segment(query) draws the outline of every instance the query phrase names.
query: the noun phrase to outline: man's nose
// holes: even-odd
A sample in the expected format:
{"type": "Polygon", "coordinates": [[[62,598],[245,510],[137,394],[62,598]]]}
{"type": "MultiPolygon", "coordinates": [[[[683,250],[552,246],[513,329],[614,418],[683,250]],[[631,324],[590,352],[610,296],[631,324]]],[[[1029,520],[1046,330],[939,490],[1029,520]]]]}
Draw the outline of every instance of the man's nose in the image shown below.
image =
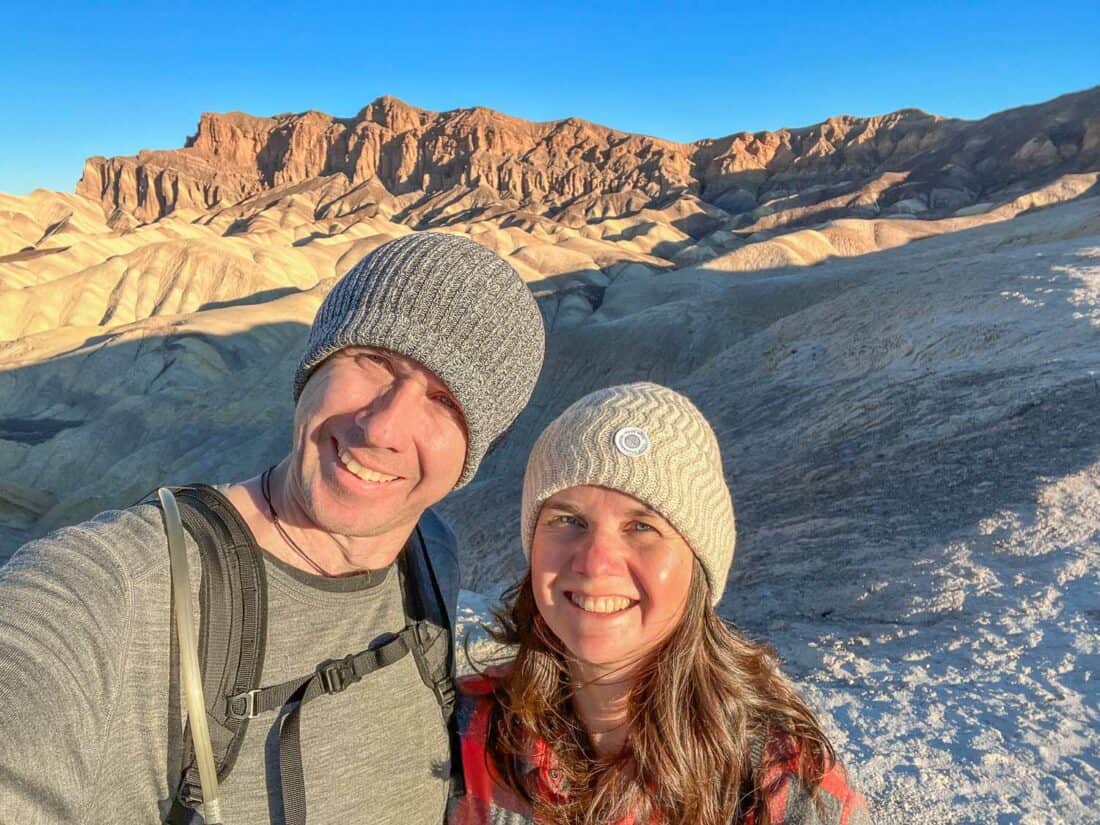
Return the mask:
{"type": "Polygon", "coordinates": [[[423,392],[416,382],[397,379],[355,414],[355,422],[364,434],[366,446],[400,451],[407,446],[412,432],[417,425],[420,402],[423,392]]]}

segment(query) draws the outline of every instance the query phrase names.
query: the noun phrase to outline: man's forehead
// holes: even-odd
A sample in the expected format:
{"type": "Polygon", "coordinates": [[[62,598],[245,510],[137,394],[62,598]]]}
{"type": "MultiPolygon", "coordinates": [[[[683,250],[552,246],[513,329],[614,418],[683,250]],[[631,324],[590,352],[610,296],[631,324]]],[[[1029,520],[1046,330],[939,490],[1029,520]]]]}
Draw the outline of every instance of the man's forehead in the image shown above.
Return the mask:
{"type": "Polygon", "coordinates": [[[433,383],[453,394],[446,382],[430,369],[416,359],[402,353],[384,347],[365,345],[354,345],[340,349],[336,355],[345,354],[350,356],[367,353],[377,353],[406,368],[422,373],[433,383]]]}

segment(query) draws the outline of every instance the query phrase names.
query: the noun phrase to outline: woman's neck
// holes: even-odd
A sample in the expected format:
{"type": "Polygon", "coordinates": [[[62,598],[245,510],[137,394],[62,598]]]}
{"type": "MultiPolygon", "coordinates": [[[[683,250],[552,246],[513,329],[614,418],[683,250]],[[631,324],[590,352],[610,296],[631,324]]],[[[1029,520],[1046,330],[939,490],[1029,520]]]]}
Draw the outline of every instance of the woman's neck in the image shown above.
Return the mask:
{"type": "Polygon", "coordinates": [[[584,672],[586,668],[574,666],[571,674],[574,687],[573,706],[588,734],[596,753],[601,757],[609,757],[619,754],[625,744],[629,727],[629,697],[632,680],[631,675],[621,672],[599,675],[584,672]]]}

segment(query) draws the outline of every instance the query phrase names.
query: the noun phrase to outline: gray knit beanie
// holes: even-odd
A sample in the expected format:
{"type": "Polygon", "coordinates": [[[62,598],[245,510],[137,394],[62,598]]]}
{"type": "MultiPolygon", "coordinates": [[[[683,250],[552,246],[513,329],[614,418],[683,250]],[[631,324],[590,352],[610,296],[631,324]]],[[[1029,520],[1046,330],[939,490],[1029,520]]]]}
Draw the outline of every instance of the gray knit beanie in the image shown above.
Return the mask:
{"type": "Polygon", "coordinates": [[[467,455],[456,489],[470,482],[491,443],[505,432],[528,401],[540,371],[544,353],[543,320],[532,293],[510,265],[493,252],[464,236],[438,233],[416,233],[382,244],[361,260],[328,293],[317,314],[295,376],[294,397],[296,401],[313,370],[330,355],[348,346],[377,346],[416,360],[445,383],[461,405],[468,432],[467,455]]]}
{"type": "Polygon", "coordinates": [[[578,400],[553,421],[539,437],[530,454],[524,480],[521,509],[522,543],[528,560],[538,514],[547,499],[561,490],[584,485],[600,486],[626,493],[657,511],[679,532],[701,563],[710,587],[712,605],[720,602],[735,548],[735,524],[732,498],[725,481],[718,441],[710,425],[689,399],[668,388],[653,383],[643,382],[601,389],[578,400]]]}

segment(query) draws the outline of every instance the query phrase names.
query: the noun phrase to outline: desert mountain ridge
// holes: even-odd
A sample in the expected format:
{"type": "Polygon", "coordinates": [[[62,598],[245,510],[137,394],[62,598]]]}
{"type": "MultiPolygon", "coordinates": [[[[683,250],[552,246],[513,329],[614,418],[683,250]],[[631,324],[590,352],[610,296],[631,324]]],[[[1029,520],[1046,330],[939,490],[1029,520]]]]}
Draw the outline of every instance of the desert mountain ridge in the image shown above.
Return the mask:
{"type": "Polygon", "coordinates": [[[912,108],[870,118],[839,116],[808,127],[731,135],[684,144],[619,131],[574,118],[537,124],[480,107],[436,113],[384,96],[350,118],[342,119],[314,111],[270,117],[206,113],[182,150],[144,151],[133,157],[89,158],[76,191],[101,203],[118,218],[153,221],[180,209],[212,210],[271,191],[323,187],[317,213],[335,215],[370,207],[372,199],[388,200],[406,224],[419,229],[473,219],[488,212],[526,212],[573,226],[688,199],[696,212],[717,217],[710,209],[738,216],[737,226],[750,226],[768,214],[783,213],[770,225],[813,222],[824,213],[868,217],[890,210],[940,216],[985,200],[997,200],[1063,175],[1093,168],[1100,159],[1100,87],[1007,111],[974,122],[939,117],[912,108]],[[442,207],[444,199],[469,201],[460,213],[442,207]]]}

